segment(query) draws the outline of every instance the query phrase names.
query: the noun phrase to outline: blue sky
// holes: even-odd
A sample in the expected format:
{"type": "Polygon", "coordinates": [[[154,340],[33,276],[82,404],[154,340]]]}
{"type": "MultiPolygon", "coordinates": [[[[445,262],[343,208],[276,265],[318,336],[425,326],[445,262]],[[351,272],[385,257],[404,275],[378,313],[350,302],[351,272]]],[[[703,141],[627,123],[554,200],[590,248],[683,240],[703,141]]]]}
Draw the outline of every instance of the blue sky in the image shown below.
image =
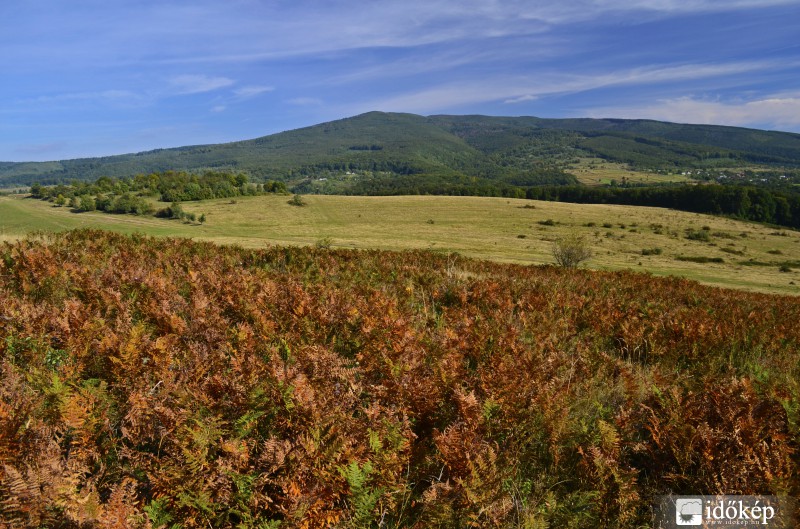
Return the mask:
{"type": "Polygon", "coordinates": [[[800,132],[800,1],[772,0],[414,0],[394,1],[372,0],[29,0],[0,2],[0,161],[39,161],[134,152],[159,148],[247,139],[376,110],[430,114],[475,114],[553,117],[618,117],[732,125],[800,132]]]}

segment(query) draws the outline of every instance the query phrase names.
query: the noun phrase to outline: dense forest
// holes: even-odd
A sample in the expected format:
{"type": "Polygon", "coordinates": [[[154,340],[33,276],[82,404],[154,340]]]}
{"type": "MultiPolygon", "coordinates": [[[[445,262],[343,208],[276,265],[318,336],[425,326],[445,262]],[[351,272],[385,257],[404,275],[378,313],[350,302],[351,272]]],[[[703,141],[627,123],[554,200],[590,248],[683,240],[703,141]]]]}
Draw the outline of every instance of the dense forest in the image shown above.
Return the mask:
{"type": "Polygon", "coordinates": [[[611,187],[561,186],[532,187],[527,189],[526,198],[533,199],[579,203],[612,204],[663,207],[692,212],[731,216],[736,218],[800,228],[800,193],[767,188],[737,185],[686,185],[675,186],[627,188],[611,187]]]}
{"type": "Polygon", "coordinates": [[[8,527],[252,528],[371,527],[568,527],[576,529],[650,527],[652,498],[664,494],[751,494],[800,495],[797,449],[800,438],[800,308],[796,299],[704,287],[691,281],[623,272],[600,272],[497,264],[430,252],[334,251],[310,248],[273,248],[251,251],[197,242],[83,231],[34,238],[0,245],[0,517],[8,527]]]}

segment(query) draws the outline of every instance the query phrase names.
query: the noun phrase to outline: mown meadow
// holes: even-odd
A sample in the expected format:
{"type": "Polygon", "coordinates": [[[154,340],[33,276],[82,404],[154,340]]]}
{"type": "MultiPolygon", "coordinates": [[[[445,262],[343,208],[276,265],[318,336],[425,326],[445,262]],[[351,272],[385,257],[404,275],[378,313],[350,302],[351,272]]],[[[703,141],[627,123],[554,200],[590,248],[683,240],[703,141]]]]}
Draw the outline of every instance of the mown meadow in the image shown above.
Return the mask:
{"type": "MultiPolygon", "coordinates": [[[[337,248],[384,249],[389,250],[428,249],[495,261],[522,264],[553,264],[553,241],[572,234],[584,237],[594,254],[586,267],[609,270],[631,269],[661,275],[684,276],[706,284],[773,293],[800,294],[800,231],[719,217],[658,208],[595,204],[576,204],[481,197],[402,196],[390,197],[303,196],[306,207],[289,206],[289,196],[253,196],[182,203],[183,211],[206,219],[204,223],[95,212],[79,213],[69,207],[56,207],[47,202],[19,197],[0,197],[0,241],[17,239],[34,230],[57,231],[79,228],[99,228],[126,233],[182,237],[259,249],[272,244],[291,245],[322,245],[337,248]]],[[[154,208],[166,205],[153,201],[154,208]]]]}
{"type": "Polygon", "coordinates": [[[712,288],[688,280],[621,271],[606,272],[494,263],[447,253],[283,247],[250,249],[186,240],[83,230],[6,241],[0,249],[0,515],[9,527],[138,527],[142,528],[275,527],[464,527],[541,528],[650,527],[650,504],[658,494],[800,494],[800,305],[794,297],[712,288]]]}

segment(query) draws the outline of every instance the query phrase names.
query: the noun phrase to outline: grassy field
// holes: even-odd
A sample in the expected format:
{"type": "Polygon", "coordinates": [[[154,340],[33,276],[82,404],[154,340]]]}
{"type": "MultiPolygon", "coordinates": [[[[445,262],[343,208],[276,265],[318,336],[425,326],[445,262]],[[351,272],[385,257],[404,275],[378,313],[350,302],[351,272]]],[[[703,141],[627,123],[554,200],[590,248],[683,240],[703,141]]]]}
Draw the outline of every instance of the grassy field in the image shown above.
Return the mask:
{"type": "Polygon", "coordinates": [[[255,248],[270,245],[311,245],[323,243],[342,248],[431,249],[502,262],[540,264],[554,262],[551,252],[553,241],[572,232],[584,236],[595,254],[586,266],[606,270],[631,269],[661,275],[684,276],[706,284],[773,293],[800,294],[800,233],[716,217],[655,208],[602,205],[585,205],[474,197],[372,197],[306,196],[306,207],[289,206],[285,196],[244,197],[183,204],[184,211],[207,215],[204,225],[146,217],[92,213],[72,213],[70,209],[16,196],[0,197],[0,240],[13,240],[35,230],[58,231],[83,227],[101,228],[119,232],[184,237],[255,248]],[[676,257],[705,258],[723,262],[683,262],[676,257]],[[687,239],[687,230],[692,230],[707,240],[687,239]]]}
{"type": "Polygon", "coordinates": [[[620,183],[625,179],[630,183],[639,184],[651,184],[685,182],[690,180],[685,176],[679,174],[665,175],[651,172],[633,171],[628,168],[627,164],[611,162],[600,158],[582,158],[577,163],[570,166],[567,171],[574,175],[582,184],[591,186],[608,185],[613,181],[620,183]]]}

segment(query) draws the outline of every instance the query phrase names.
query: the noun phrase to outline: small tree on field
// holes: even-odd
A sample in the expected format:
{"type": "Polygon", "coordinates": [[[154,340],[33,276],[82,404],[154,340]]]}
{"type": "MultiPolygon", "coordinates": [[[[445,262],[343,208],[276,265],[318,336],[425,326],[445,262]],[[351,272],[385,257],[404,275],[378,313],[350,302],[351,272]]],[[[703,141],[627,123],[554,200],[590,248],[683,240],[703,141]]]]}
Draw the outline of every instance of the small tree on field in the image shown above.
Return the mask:
{"type": "Polygon", "coordinates": [[[295,194],[288,202],[288,204],[301,207],[306,205],[306,203],[302,196],[299,194],[295,194]]]}
{"type": "Polygon", "coordinates": [[[573,234],[557,239],[554,243],[552,251],[557,264],[566,268],[575,268],[581,263],[592,257],[592,252],[584,238],[573,234]]]}

